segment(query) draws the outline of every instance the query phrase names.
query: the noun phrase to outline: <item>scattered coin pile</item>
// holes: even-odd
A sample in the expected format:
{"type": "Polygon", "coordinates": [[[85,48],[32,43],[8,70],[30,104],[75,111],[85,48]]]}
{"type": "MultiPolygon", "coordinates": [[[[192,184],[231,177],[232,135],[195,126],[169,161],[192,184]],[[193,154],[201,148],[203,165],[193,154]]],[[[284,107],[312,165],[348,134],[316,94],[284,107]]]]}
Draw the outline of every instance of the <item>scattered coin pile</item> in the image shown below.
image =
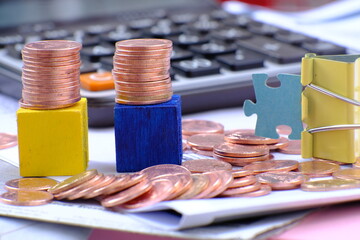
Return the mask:
{"type": "Polygon", "coordinates": [[[47,41],[40,41],[26,44],[22,51],[23,64],[22,75],[22,80],[23,84],[22,97],[20,101],[20,106],[24,108],[35,109],[56,109],[71,106],[80,100],[80,83],[79,79],[80,73],[79,69],[81,64],[80,55],[81,44],[73,41],[63,40],[49,40],[47,41]]]}
{"type": "Polygon", "coordinates": [[[17,145],[17,135],[6,133],[0,133],[0,150],[3,149],[9,148],[17,145]]]}
{"type": "Polygon", "coordinates": [[[132,39],[117,42],[115,54],[113,60],[114,68],[112,72],[115,81],[116,99],[117,103],[132,105],[142,105],[155,104],[165,102],[171,99],[173,93],[172,90],[171,79],[169,74],[170,64],[170,58],[172,50],[172,43],[170,40],[162,39],[132,39]]]}

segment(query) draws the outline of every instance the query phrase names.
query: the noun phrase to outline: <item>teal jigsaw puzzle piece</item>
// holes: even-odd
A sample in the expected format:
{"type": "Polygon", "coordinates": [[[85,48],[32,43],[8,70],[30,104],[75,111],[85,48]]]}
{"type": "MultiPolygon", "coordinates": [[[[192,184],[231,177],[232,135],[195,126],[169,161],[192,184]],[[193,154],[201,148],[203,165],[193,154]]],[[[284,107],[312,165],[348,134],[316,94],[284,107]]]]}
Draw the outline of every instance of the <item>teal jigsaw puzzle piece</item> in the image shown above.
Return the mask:
{"type": "Polygon", "coordinates": [[[271,87],[266,84],[268,78],[268,74],[253,74],[253,82],[256,98],[256,104],[250,100],[246,100],[244,103],[244,112],[247,117],[253,114],[257,114],[257,120],[255,132],[255,135],[271,138],[280,138],[275,128],[280,125],[286,125],[292,128],[292,132],[289,136],[290,139],[301,139],[301,133],[303,129],[303,125],[301,119],[301,97],[302,87],[299,75],[287,74],[279,74],[277,77],[281,83],[281,87],[271,87]]]}

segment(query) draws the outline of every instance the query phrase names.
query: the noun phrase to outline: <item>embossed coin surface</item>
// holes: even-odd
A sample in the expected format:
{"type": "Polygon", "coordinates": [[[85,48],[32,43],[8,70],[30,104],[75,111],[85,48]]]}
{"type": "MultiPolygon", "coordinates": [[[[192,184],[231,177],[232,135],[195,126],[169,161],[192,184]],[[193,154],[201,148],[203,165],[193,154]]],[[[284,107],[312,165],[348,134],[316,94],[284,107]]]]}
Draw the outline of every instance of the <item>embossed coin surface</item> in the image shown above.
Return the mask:
{"type": "Polygon", "coordinates": [[[311,161],[301,162],[299,166],[299,170],[304,174],[309,176],[310,177],[322,177],[331,175],[331,174],[340,169],[340,166],[337,164],[321,160],[315,160],[311,161]]]}
{"type": "Polygon", "coordinates": [[[286,154],[291,154],[300,155],[301,153],[301,140],[290,140],[287,146],[280,149],[279,148],[279,152],[286,154]]]}
{"type": "Polygon", "coordinates": [[[209,179],[207,175],[203,174],[192,174],[191,176],[193,180],[193,183],[189,189],[185,192],[176,198],[176,200],[192,199],[193,197],[197,195],[201,192],[205,190],[209,184],[209,179]]]}
{"type": "Polygon", "coordinates": [[[183,166],[193,173],[199,173],[212,171],[221,170],[231,170],[232,168],[231,164],[230,164],[226,162],[214,159],[196,159],[194,160],[188,160],[182,163],[182,167],[183,166]]]}
{"type": "Polygon", "coordinates": [[[241,130],[225,135],[225,139],[227,142],[239,144],[274,144],[280,141],[278,140],[280,139],[274,139],[257,136],[256,137],[255,132],[254,130],[244,129],[246,130],[241,130]]]}
{"type": "Polygon", "coordinates": [[[257,175],[256,177],[259,182],[264,184],[268,184],[272,189],[277,190],[285,190],[297,188],[304,182],[308,179],[302,174],[297,172],[292,172],[278,173],[274,172],[276,173],[262,173],[257,175]]]}
{"type": "Polygon", "coordinates": [[[97,170],[93,169],[73,176],[68,178],[61,182],[60,182],[54,186],[47,190],[51,193],[54,194],[56,194],[74,187],[83,183],[87,181],[97,175],[97,170]]]}
{"type": "Polygon", "coordinates": [[[203,134],[206,133],[223,133],[224,131],[224,126],[221,124],[216,122],[205,120],[198,120],[188,119],[182,121],[182,134],[185,135],[203,134]]]}
{"type": "Polygon", "coordinates": [[[150,190],[138,197],[119,206],[122,208],[128,209],[132,209],[144,207],[160,202],[168,198],[172,193],[172,183],[170,180],[164,179],[156,179],[150,182],[152,186],[150,190]]]}
{"type": "Polygon", "coordinates": [[[18,178],[20,179],[15,179],[7,181],[5,184],[5,188],[8,190],[31,190],[36,191],[43,190],[47,190],[52,187],[59,183],[55,180],[47,178],[18,178]]]}
{"type": "Polygon", "coordinates": [[[263,172],[286,172],[297,169],[299,165],[297,161],[293,160],[267,160],[269,161],[258,162],[250,164],[244,167],[245,170],[250,170],[254,171],[255,174],[263,172]]]}
{"type": "Polygon", "coordinates": [[[22,206],[37,206],[46,204],[52,201],[53,197],[53,195],[47,192],[43,191],[33,191],[17,190],[19,191],[14,191],[6,192],[0,195],[0,202],[11,205],[22,206]]]}
{"type": "Polygon", "coordinates": [[[255,157],[263,155],[269,154],[269,148],[265,145],[254,145],[256,146],[248,145],[244,145],[228,143],[224,143],[214,146],[214,153],[218,155],[220,155],[232,157],[255,157]]]}
{"type": "Polygon", "coordinates": [[[305,191],[331,191],[344,189],[359,188],[360,186],[360,182],[359,180],[351,179],[329,179],[325,180],[320,180],[310,181],[306,182],[301,185],[301,189],[305,191]]]}
{"type": "Polygon", "coordinates": [[[17,145],[17,136],[12,134],[6,133],[0,133],[0,149],[4,149],[12,147],[17,145]]]}
{"type": "Polygon", "coordinates": [[[202,150],[212,151],[214,146],[224,142],[224,135],[222,134],[197,134],[191,136],[187,139],[187,143],[192,147],[197,149],[202,150]]]}
{"type": "Polygon", "coordinates": [[[333,177],[335,178],[342,179],[353,179],[360,180],[360,169],[356,168],[352,168],[350,169],[342,169],[337,171],[333,173],[333,177]]]}

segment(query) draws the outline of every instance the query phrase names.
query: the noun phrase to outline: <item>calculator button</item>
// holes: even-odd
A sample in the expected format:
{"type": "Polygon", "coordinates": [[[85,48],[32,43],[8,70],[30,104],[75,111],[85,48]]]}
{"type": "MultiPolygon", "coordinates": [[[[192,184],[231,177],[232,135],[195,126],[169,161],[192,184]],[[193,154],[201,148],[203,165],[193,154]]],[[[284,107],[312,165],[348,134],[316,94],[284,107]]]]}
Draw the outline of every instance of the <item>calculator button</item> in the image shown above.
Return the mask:
{"type": "Polygon", "coordinates": [[[187,13],[183,13],[185,14],[174,14],[170,16],[169,17],[169,18],[174,24],[181,25],[190,23],[196,21],[197,17],[195,14],[187,13]]]}
{"type": "Polygon", "coordinates": [[[22,59],[22,54],[21,52],[24,46],[24,44],[22,43],[18,43],[14,45],[9,45],[6,47],[7,55],[8,55],[14,58],[18,59],[22,59]]]}
{"type": "Polygon", "coordinates": [[[20,35],[16,34],[14,35],[10,35],[0,36],[0,48],[7,47],[5,46],[12,45],[20,43],[24,43],[24,38],[20,35]]]}
{"type": "Polygon", "coordinates": [[[100,91],[114,89],[114,80],[112,76],[111,72],[104,72],[100,73],[94,72],[96,73],[90,73],[82,74],[80,75],[80,79],[81,87],[87,90],[92,91],[100,91]]]}
{"type": "Polygon", "coordinates": [[[269,60],[274,61],[278,63],[287,63],[300,62],[302,58],[307,52],[303,49],[290,45],[273,40],[273,39],[261,36],[255,36],[248,39],[242,40],[238,40],[237,43],[239,46],[256,52],[265,55],[269,60]]]}
{"type": "Polygon", "coordinates": [[[224,24],[228,26],[234,27],[238,27],[245,28],[249,25],[249,23],[253,22],[253,20],[247,16],[241,15],[240,15],[228,19],[224,21],[224,24]]]}
{"type": "Polygon", "coordinates": [[[97,67],[94,64],[87,61],[82,61],[82,63],[80,69],[80,73],[86,73],[95,72],[97,71],[97,67]]]}
{"type": "Polygon", "coordinates": [[[229,44],[225,44],[213,42],[211,42],[206,44],[191,46],[189,49],[196,54],[199,54],[206,57],[213,57],[217,55],[230,53],[235,52],[237,48],[235,45],[229,44]]]}
{"type": "Polygon", "coordinates": [[[212,32],[210,35],[216,39],[221,40],[227,42],[232,42],[238,39],[245,39],[251,37],[252,35],[251,33],[243,29],[233,27],[222,29],[212,32]]]}
{"type": "Polygon", "coordinates": [[[205,34],[220,27],[222,25],[217,21],[211,20],[208,15],[201,15],[197,21],[192,24],[189,25],[189,29],[193,31],[205,34]]]}
{"type": "Polygon", "coordinates": [[[211,18],[213,18],[213,19],[221,21],[230,17],[231,16],[232,16],[231,14],[223,10],[219,9],[215,10],[213,10],[210,14],[211,18]]]}
{"type": "Polygon", "coordinates": [[[192,45],[203,44],[209,42],[209,38],[208,37],[196,34],[188,33],[183,33],[178,36],[174,36],[169,38],[168,39],[172,41],[174,45],[176,45],[182,47],[187,47],[192,45]]]}
{"type": "Polygon", "coordinates": [[[237,50],[235,54],[229,54],[223,55],[216,57],[216,59],[220,64],[229,69],[233,71],[236,71],[249,69],[256,68],[260,68],[264,66],[264,58],[262,55],[246,50],[237,50]]]}
{"type": "Polygon", "coordinates": [[[329,55],[346,54],[346,49],[343,47],[327,42],[321,41],[317,41],[319,42],[309,43],[305,43],[301,46],[309,52],[314,53],[321,55],[329,55]]]}
{"type": "Polygon", "coordinates": [[[151,26],[150,30],[145,32],[145,34],[149,35],[149,36],[157,38],[167,38],[170,36],[178,35],[182,33],[183,31],[179,28],[175,27],[171,25],[156,25],[152,27],[151,26]]]}
{"type": "Polygon", "coordinates": [[[119,41],[135,38],[140,38],[142,34],[131,31],[123,30],[125,31],[112,31],[108,33],[103,33],[105,34],[100,35],[100,40],[109,43],[114,44],[119,41]]]}
{"type": "Polygon", "coordinates": [[[111,56],[107,56],[109,57],[101,57],[100,59],[101,69],[107,70],[108,71],[112,71],[113,67],[113,57],[111,56]]]}
{"type": "Polygon", "coordinates": [[[144,19],[140,19],[131,21],[128,23],[129,28],[133,29],[134,30],[141,30],[149,28],[155,25],[155,20],[148,18],[144,19]]]}
{"type": "Polygon", "coordinates": [[[249,23],[247,27],[248,31],[252,32],[253,33],[268,36],[272,36],[278,32],[282,30],[281,29],[272,25],[254,21],[254,22],[249,23]]]}
{"type": "Polygon", "coordinates": [[[71,36],[71,32],[67,30],[63,29],[59,29],[55,30],[51,30],[43,32],[42,36],[42,40],[55,40],[64,39],[70,36],[71,36]]]}
{"type": "Polygon", "coordinates": [[[220,67],[218,63],[202,58],[195,58],[197,59],[189,60],[185,60],[178,62],[172,64],[172,66],[176,72],[180,74],[190,78],[215,74],[219,74],[220,72],[220,67]]]}
{"type": "Polygon", "coordinates": [[[108,24],[97,24],[99,25],[94,25],[88,26],[85,30],[85,32],[86,34],[91,36],[98,35],[109,32],[115,29],[116,28],[112,25],[108,24]]]}
{"type": "Polygon", "coordinates": [[[190,59],[195,55],[191,52],[190,51],[177,48],[173,48],[171,58],[172,63],[174,61],[178,61],[190,59]]]}
{"type": "Polygon", "coordinates": [[[317,40],[317,39],[307,36],[303,34],[293,32],[289,31],[280,31],[274,35],[274,39],[275,39],[282,42],[294,45],[301,45],[302,43],[309,42],[316,42],[317,40]]]}
{"type": "Polygon", "coordinates": [[[101,57],[109,56],[113,56],[115,50],[113,46],[107,45],[106,46],[102,45],[96,45],[98,46],[91,47],[87,47],[82,49],[81,51],[81,55],[91,62],[97,62],[99,61],[101,57]]]}
{"type": "Polygon", "coordinates": [[[55,24],[52,22],[42,22],[44,23],[26,24],[22,25],[18,28],[18,32],[21,33],[38,33],[43,32],[48,30],[52,30],[55,29],[55,24]]]}

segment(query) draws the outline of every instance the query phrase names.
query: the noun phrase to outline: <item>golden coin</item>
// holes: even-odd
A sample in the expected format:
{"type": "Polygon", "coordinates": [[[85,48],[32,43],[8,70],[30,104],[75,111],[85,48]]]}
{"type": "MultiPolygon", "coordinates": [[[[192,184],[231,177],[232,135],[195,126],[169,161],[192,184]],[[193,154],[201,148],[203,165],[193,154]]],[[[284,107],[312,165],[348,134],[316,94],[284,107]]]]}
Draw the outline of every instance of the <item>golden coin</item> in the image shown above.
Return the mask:
{"type": "Polygon", "coordinates": [[[202,191],[196,195],[191,198],[194,199],[201,199],[206,198],[213,192],[220,188],[222,184],[222,180],[216,172],[205,172],[207,173],[202,173],[207,176],[209,181],[207,188],[206,188],[202,191]]]}
{"type": "Polygon", "coordinates": [[[272,150],[281,149],[287,147],[289,144],[289,140],[287,138],[281,137],[280,139],[279,137],[279,142],[277,143],[271,144],[267,144],[267,145],[271,151],[272,150]]]}
{"type": "Polygon", "coordinates": [[[182,167],[183,166],[193,173],[200,173],[212,171],[221,170],[231,170],[232,168],[231,164],[219,160],[213,159],[197,159],[193,160],[188,160],[182,163],[182,167]]]}
{"type": "Polygon", "coordinates": [[[298,161],[292,160],[267,160],[269,161],[258,162],[252,163],[243,167],[244,170],[251,170],[256,174],[264,172],[288,172],[297,169],[299,165],[298,161]]]}
{"type": "Polygon", "coordinates": [[[261,185],[260,189],[255,191],[241,194],[233,195],[229,196],[232,197],[257,197],[266,195],[270,194],[272,190],[270,186],[266,185],[261,185]]]}
{"type": "Polygon", "coordinates": [[[218,154],[214,153],[213,156],[215,158],[229,163],[234,166],[245,166],[251,163],[261,161],[269,160],[271,159],[269,154],[259,156],[255,157],[234,157],[222,156],[218,154]]]}
{"type": "Polygon", "coordinates": [[[254,130],[244,129],[246,130],[241,130],[228,134],[224,137],[227,142],[238,144],[257,144],[255,145],[264,144],[274,144],[279,142],[279,139],[275,139],[267,138],[255,135],[255,131],[254,130]]]}
{"type": "Polygon", "coordinates": [[[301,184],[307,180],[307,179],[303,174],[296,172],[291,172],[279,173],[275,172],[273,173],[267,172],[265,173],[261,173],[256,176],[257,179],[260,183],[269,185],[272,189],[277,190],[286,190],[298,188],[301,184]]]}
{"type": "Polygon", "coordinates": [[[314,160],[312,161],[308,161],[300,163],[299,167],[299,171],[304,174],[310,177],[320,177],[329,176],[336,171],[340,169],[340,166],[337,164],[325,161],[319,160],[314,160]]]}
{"type": "Polygon", "coordinates": [[[260,189],[262,185],[259,183],[257,182],[253,184],[241,187],[233,188],[229,188],[220,194],[221,197],[230,197],[235,195],[247,193],[256,191],[260,189]]]}
{"type": "Polygon", "coordinates": [[[356,168],[353,168],[349,169],[341,169],[336,171],[332,174],[334,178],[341,179],[353,179],[360,180],[360,169],[356,168]]]}
{"type": "Polygon", "coordinates": [[[151,189],[140,196],[123,204],[122,203],[119,207],[127,209],[134,209],[149,206],[159,202],[163,201],[169,197],[172,193],[172,183],[170,180],[164,179],[156,179],[151,181],[151,189]]]}
{"type": "Polygon", "coordinates": [[[139,183],[131,187],[112,195],[104,197],[101,201],[101,205],[105,207],[112,207],[123,204],[140,196],[150,190],[152,187],[151,183],[148,179],[144,179],[139,183]]]}
{"type": "Polygon", "coordinates": [[[220,185],[201,197],[203,199],[212,198],[217,196],[225,191],[231,184],[233,180],[232,173],[229,171],[221,170],[217,170],[219,171],[216,171],[204,173],[205,174],[215,173],[220,181],[220,185]]]}
{"type": "Polygon", "coordinates": [[[218,155],[230,157],[255,157],[264,155],[269,154],[269,148],[265,145],[244,145],[228,143],[227,142],[214,146],[214,153],[218,155]]]}
{"type": "Polygon", "coordinates": [[[132,173],[130,174],[123,174],[116,176],[116,179],[106,187],[101,190],[97,190],[99,191],[99,195],[110,195],[135,185],[142,181],[146,178],[146,174],[142,173],[132,173]]]}
{"type": "Polygon", "coordinates": [[[13,190],[31,190],[36,191],[43,190],[47,190],[57,184],[58,182],[55,180],[47,178],[18,178],[20,179],[15,179],[7,181],[5,184],[5,188],[10,191],[13,190]]]}
{"type": "Polygon", "coordinates": [[[47,192],[43,191],[42,191],[17,190],[19,191],[14,191],[6,192],[0,195],[0,202],[11,205],[20,206],[37,206],[46,204],[51,202],[53,198],[53,195],[47,192]]]}
{"type": "Polygon", "coordinates": [[[93,169],[73,176],[68,178],[61,182],[60,182],[54,186],[47,190],[51,193],[54,194],[56,194],[74,187],[83,183],[87,181],[97,175],[97,170],[93,169]]]}
{"type": "Polygon", "coordinates": [[[6,133],[0,133],[0,149],[4,149],[12,147],[17,145],[17,136],[12,134],[6,133]]]}
{"type": "Polygon", "coordinates": [[[301,140],[289,140],[289,144],[287,146],[280,149],[278,151],[285,154],[293,154],[300,155],[301,153],[301,140]]]}
{"type": "Polygon", "coordinates": [[[232,172],[233,177],[236,178],[244,177],[246,176],[253,175],[253,171],[241,169],[233,169],[232,172]]]}
{"type": "Polygon", "coordinates": [[[187,141],[188,145],[199,150],[201,150],[212,151],[215,145],[216,145],[220,144],[224,142],[224,135],[222,134],[196,134],[191,136],[187,139],[187,141]]]}
{"type": "Polygon", "coordinates": [[[313,157],[312,160],[317,160],[329,162],[339,165],[346,165],[351,163],[349,163],[341,162],[333,160],[331,160],[320,158],[313,157]]]}
{"type": "Polygon", "coordinates": [[[230,188],[234,188],[246,186],[254,184],[257,180],[255,176],[250,175],[248,176],[234,178],[233,182],[227,187],[230,188]]]}
{"type": "Polygon", "coordinates": [[[224,126],[221,124],[216,122],[205,120],[198,120],[188,119],[182,121],[182,134],[185,135],[190,135],[208,133],[223,133],[224,131],[224,126]]]}
{"type": "Polygon", "coordinates": [[[359,180],[351,179],[330,179],[326,180],[322,180],[310,181],[306,182],[301,185],[301,189],[305,191],[332,191],[344,189],[359,188],[360,186],[360,182],[359,180]]]}
{"type": "Polygon", "coordinates": [[[176,200],[180,200],[191,199],[197,195],[202,192],[208,187],[209,183],[209,178],[207,175],[203,174],[193,174],[191,175],[193,182],[193,183],[189,189],[185,192],[176,198],[176,200]]]}

